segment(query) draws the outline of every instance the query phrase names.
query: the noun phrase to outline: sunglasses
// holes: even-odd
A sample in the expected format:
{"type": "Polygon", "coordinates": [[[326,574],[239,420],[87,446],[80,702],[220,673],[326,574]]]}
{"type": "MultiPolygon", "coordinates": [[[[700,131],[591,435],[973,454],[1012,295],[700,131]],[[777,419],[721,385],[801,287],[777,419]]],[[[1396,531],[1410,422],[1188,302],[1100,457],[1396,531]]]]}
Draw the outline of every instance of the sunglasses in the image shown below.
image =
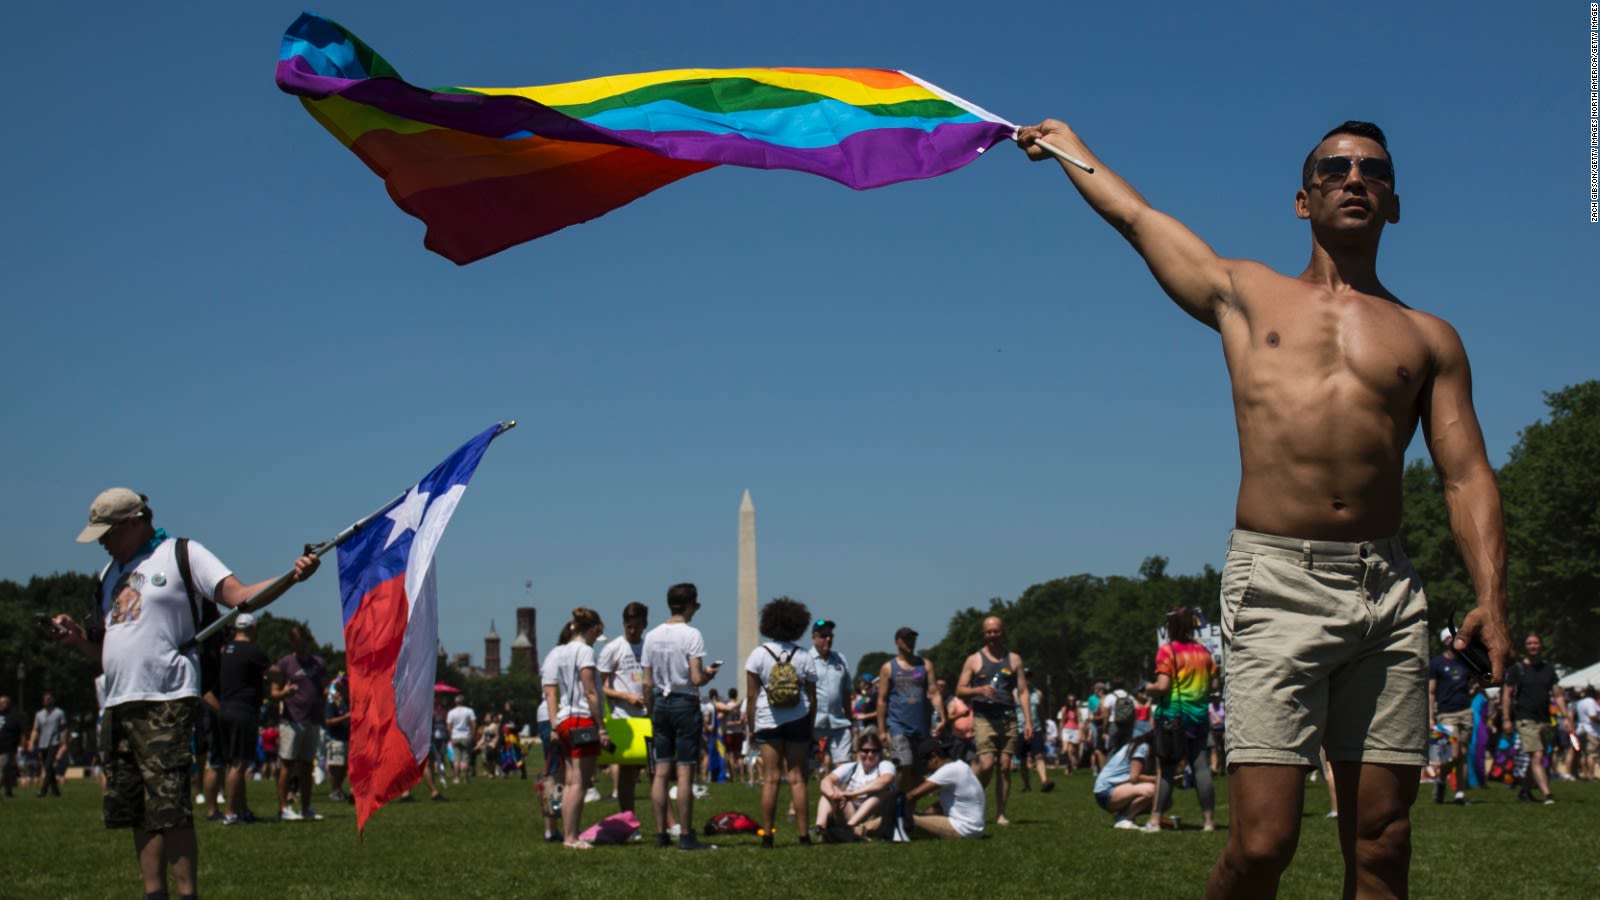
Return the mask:
{"type": "Polygon", "coordinates": [[[858,752],[862,754],[876,754],[881,753],[881,748],[877,747],[862,747],[858,752]]]}
{"type": "Polygon", "coordinates": [[[1354,159],[1344,156],[1329,156],[1317,160],[1313,168],[1314,173],[1322,180],[1342,180],[1347,177],[1353,167],[1358,169],[1363,179],[1379,181],[1389,185],[1393,185],[1394,173],[1392,163],[1387,158],[1368,158],[1354,159]]]}

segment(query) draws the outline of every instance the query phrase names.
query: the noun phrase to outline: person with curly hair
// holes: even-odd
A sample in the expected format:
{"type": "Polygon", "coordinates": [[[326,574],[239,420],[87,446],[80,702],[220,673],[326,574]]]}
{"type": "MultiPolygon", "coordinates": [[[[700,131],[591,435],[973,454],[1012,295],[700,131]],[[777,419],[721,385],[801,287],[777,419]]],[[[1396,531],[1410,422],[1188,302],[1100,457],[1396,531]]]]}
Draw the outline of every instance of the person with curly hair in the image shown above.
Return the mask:
{"type": "Polygon", "coordinates": [[[753,743],[759,748],[763,773],[761,847],[773,847],[779,774],[787,770],[801,844],[812,843],[807,830],[808,803],[806,774],[816,714],[816,676],[811,650],[796,643],[803,636],[811,618],[807,606],[785,596],[770,601],[762,610],[758,629],[767,640],[755,648],[745,662],[747,678],[747,721],[753,725],[753,743]]]}

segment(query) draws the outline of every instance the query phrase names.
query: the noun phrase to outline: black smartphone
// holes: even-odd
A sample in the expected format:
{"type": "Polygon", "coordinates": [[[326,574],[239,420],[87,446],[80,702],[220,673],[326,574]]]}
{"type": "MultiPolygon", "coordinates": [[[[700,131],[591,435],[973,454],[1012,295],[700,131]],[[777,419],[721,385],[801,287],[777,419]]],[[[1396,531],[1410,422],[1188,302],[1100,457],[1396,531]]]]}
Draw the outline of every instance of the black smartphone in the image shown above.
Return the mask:
{"type": "MultiPolygon", "coordinates": [[[[1455,650],[1456,654],[1479,681],[1486,684],[1492,680],[1492,665],[1487,647],[1476,635],[1464,650],[1455,650]]],[[[1451,647],[1453,648],[1456,629],[1451,625],[1450,632],[1451,647]]]]}

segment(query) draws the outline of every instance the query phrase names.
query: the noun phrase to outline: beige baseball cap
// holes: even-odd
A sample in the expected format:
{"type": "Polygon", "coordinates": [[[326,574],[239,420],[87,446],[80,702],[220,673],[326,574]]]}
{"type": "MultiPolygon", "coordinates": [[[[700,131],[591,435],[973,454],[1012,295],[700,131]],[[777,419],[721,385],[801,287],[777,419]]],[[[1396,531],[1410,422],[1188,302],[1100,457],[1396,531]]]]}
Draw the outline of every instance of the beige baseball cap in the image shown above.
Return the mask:
{"type": "Polygon", "coordinates": [[[146,507],[147,496],[122,487],[114,487],[101,492],[93,501],[89,511],[88,524],[75,539],[80,543],[91,543],[97,541],[114,526],[141,513],[146,507]]]}

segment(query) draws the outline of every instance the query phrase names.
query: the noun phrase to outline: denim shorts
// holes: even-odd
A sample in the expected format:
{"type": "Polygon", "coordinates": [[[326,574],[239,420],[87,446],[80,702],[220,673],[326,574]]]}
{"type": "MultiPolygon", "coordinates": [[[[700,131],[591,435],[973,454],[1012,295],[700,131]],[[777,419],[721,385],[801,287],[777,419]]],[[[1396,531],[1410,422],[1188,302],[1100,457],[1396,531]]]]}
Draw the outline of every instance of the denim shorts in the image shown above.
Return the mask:
{"type": "Polygon", "coordinates": [[[697,765],[702,751],[703,727],[698,699],[691,695],[668,694],[655,699],[652,717],[652,757],[655,762],[675,762],[680,765],[697,765]]]}

